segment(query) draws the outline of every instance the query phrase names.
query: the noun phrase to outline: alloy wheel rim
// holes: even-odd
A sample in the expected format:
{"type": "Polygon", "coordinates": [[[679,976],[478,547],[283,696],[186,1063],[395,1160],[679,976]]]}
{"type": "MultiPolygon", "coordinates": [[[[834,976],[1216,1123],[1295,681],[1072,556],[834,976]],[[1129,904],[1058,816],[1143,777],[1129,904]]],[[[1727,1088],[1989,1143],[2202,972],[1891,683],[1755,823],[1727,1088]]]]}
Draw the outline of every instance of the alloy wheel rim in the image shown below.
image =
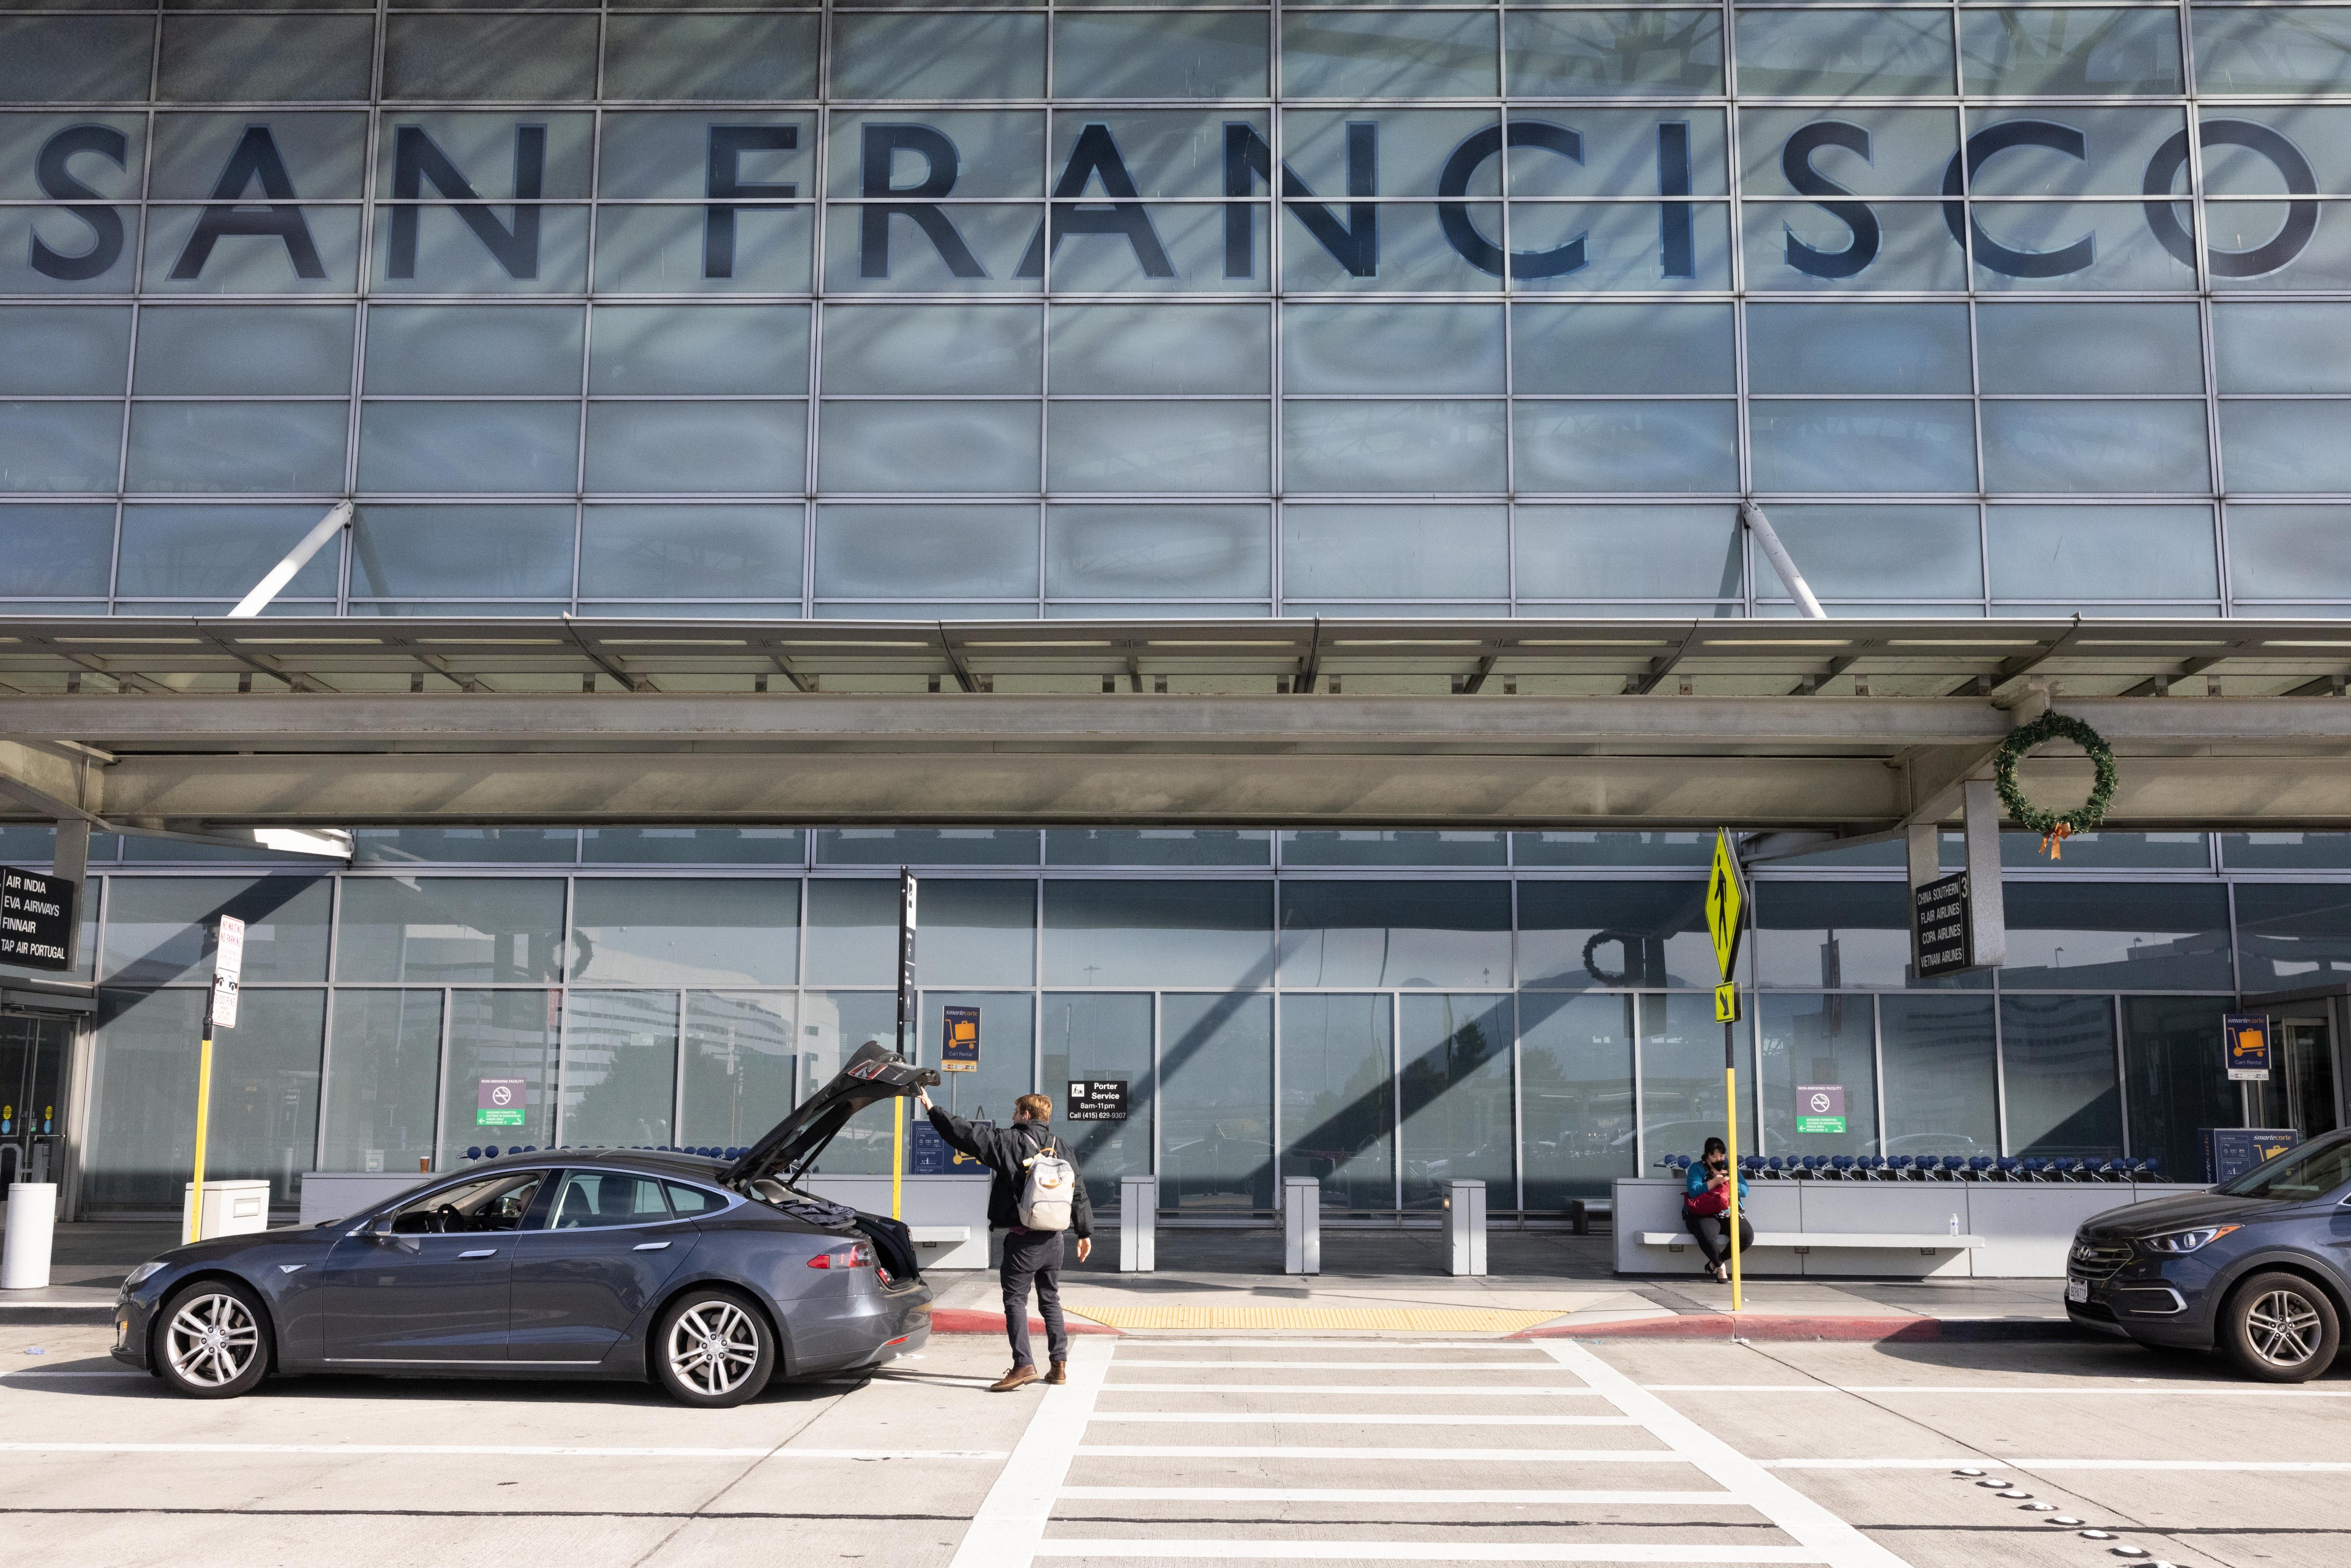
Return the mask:
{"type": "Polygon", "coordinates": [[[726,1395],[742,1386],[754,1371],[760,1355],[758,1331],[747,1313],[733,1302],[714,1301],[696,1305],[680,1315],[670,1332],[667,1354],[673,1372],[690,1387],[703,1396],[726,1395]]]}
{"type": "Polygon", "coordinates": [[[2266,1363],[2282,1367],[2296,1367],[2308,1362],[2316,1352],[2321,1322],[2317,1309],[2296,1292],[2281,1290],[2266,1292],[2252,1304],[2246,1317],[2247,1332],[2254,1350],[2266,1363]]]}
{"type": "Polygon", "coordinates": [[[242,1301],[223,1291],[199,1296],[180,1306],[167,1332],[167,1355],[174,1373],[192,1385],[206,1387],[223,1387],[246,1374],[260,1353],[260,1334],[256,1321],[242,1301]]]}

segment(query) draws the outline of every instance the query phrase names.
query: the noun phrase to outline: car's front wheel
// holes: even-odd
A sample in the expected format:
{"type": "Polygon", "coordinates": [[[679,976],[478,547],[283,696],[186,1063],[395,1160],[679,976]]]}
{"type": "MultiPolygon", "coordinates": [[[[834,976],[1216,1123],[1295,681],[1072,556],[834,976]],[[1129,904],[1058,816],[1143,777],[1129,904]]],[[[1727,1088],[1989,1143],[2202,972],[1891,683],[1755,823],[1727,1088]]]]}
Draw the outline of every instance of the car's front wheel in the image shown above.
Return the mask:
{"type": "Polygon", "coordinates": [[[269,1362],[265,1314],[257,1299],[248,1288],[230,1281],[197,1281],[173,1295],[163,1306],[154,1348],[153,1366],[165,1384],[180,1395],[201,1398],[227,1398],[246,1394],[260,1383],[269,1362]]]}
{"type": "Polygon", "coordinates": [[[2221,1343],[2241,1371],[2262,1381],[2300,1382],[2318,1377],[2333,1364],[2339,1343],[2340,1322],[2334,1303],[2324,1290],[2300,1275],[2274,1272],[2259,1274],[2242,1283],[2230,1300],[2221,1322],[2221,1343]]]}
{"type": "Polygon", "coordinates": [[[724,1289],[702,1289],[688,1291],[667,1308],[656,1324],[652,1361],[656,1380],[672,1397],[700,1407],[727,1407],[749,1401],[763,1390],[774,1372],[777,1355],[774,1334],[764,1317],[742,1296],[724,1289]]]}

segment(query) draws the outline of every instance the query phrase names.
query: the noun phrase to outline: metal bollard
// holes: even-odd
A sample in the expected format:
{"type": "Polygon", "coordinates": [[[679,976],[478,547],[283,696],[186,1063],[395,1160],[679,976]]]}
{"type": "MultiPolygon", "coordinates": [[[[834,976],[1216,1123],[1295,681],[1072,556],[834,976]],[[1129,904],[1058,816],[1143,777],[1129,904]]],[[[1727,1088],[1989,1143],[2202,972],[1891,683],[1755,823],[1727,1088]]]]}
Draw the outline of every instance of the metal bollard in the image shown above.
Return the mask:
{"type": "Polygon", "coordinates": [[[51,1281],[51,1267],[57,1186],[53,1184],[19,1181],[11,1186],[6,1201],[6,1230],[4,1252],[0,1252],[0,1290],[29,1290],[47,1288],[51,1281]]]}
{"type": "Polygon", "coordinates": [[[1285,1273],[1295,1275],[1320,1274],[1320,1186],[1317,1178],[1291,1176],[1283,1178],[1284,1244],[1285,1273]]]}
{"type": "Polygon", "coordinates": [[[1158,1204],[1158,1178],[1151,1176],[1128,1176],[1121,1178],[1121,1227],[1119,1247],[1119,1269],[1121,1272],[1155,1272],[1155,1214],[1158,1204]]]}
{"type": "Polygon", "coordinates": [[[1458,1180],[1445,1183],[1449,1243],[1449,1273],[1458,1276],[1483,1276],[1487,1274],[1487,1187],[1483,1181],[1458,1180]]]}

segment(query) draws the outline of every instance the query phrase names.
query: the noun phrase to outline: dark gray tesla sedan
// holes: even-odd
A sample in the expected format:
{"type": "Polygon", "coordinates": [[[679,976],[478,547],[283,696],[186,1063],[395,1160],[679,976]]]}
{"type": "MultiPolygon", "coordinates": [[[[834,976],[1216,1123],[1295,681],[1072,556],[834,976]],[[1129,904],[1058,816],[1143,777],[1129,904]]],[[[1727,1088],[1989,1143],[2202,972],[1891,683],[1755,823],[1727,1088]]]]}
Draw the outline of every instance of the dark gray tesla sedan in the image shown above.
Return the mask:
{"type": "Polygon", "coordinates": [[[684,1404],[725,1407],[754,1398],[774,1375],[796,1377],[867,1366],[917,1349],[929,1336],[932,1301],[904,1225],[814,1197],[795,1186],[849,1119],[864,1107],[939,1080],[869,1041],[834,1079],[733,1163],[672,1151],[560,1149],[489,1161],[426,1182],[372,1210],[311,1227],[210,1239],[167,1252],[130,1273],[117,1304],[114,1355],[193,1397],[241,1396],[271,1372],[649,1378],[684,1404]]]}
{"type": "Polygon", "coordinates": [[[2323,1375],[2336,1356],[2344,1317],[2351,1312],[2351,1130],[2317,1138],[2207,1192],[2182,1195],[2122,1207],[2095,1216],[2079,1228],[2069,1254],[2066,1295],[2069,1317],[2081,1326],[2158,1347],[2222,1350],[2246,1375],[2267,1381],[2304,1381],[2323,1375]]]}

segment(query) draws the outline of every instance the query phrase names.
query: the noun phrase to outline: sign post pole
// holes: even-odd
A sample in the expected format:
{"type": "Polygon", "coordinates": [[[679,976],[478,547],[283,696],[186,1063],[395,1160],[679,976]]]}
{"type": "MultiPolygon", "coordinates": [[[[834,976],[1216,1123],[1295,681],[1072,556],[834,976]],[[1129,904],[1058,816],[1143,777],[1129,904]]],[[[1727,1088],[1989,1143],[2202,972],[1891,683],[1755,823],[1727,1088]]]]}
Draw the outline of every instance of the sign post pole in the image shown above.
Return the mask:
{"type": "MultiPolygon", "coordinates": [[[[915,1023],[915,995],[914,991],[917,880],[909,869],[902,867],[900,887],[899,958],[896,1005],[896,1054],[902,1059],[908,1059],[909,1036],[915,1023]]],[[[903,1096],[893,1097],[891,1196],[891,1218],[895,1220],[902,1218],[903,1180],[904,1172],[906,1125],[912,1102],[903,1096]]]]}
{"type": "Polygon", "coordinates": [[[1735,967],[1744,924],[1746,899],[1735,852],[1728,828],[1720,828],[1718,837],[1706,900],[1706,912],[1721,981],[1716,991],[1716,1015],[1724,1026],[1728,1174],[1727,1238],[1730,1267],[1731,1309],[1734,1314],[1742,1309],[1739,1147],[1735,1028],[1740,1013],[1735,967]]]}
{"type": "Polygon", "coordinates": [[[234,1027],[236,1019],[245,928],[242,919],[223,915],[218,921],[215,968],[203,1016],[198,1069],[197,1101],[193,1144],[192,1198],[183,1228],[183,1243],[191,1244],[203,1239],[203,1216],[215,1027],[234,1027]]]}

